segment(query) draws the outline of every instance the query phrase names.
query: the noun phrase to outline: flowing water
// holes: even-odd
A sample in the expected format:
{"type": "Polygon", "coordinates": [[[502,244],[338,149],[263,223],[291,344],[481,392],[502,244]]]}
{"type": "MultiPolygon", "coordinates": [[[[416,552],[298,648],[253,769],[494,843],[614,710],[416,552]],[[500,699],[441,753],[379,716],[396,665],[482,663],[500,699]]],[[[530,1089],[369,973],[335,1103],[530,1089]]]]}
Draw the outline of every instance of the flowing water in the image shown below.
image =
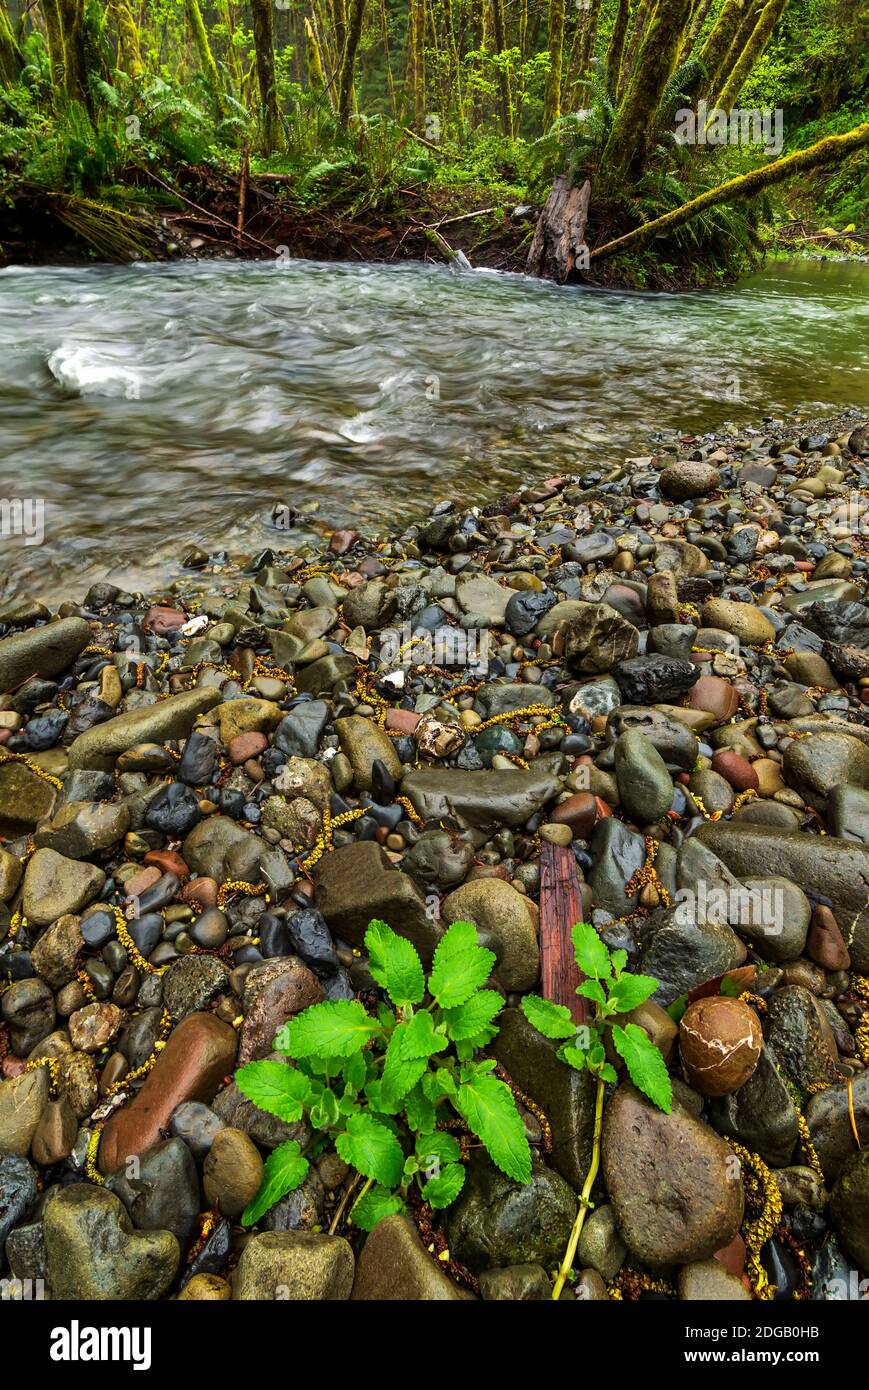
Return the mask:
{"type": "Polygon", "coordinates": [[[515,276],[408,265],[329,264],[296,262],[6,270],[0,273],[0,541],[0,589],[48,597],[79,597],[94,576],[141,588],[166,580],[186,542],[244,550],[285,541],[271,521],[275,507],[313,508],[320,525],[348,524],[383,533],[421,515],[436,498],[486,501],[523,481],[648,451],[652,431],[676,427],[696,432],[796,411],[807,417],[851,406],[869,407],[869,264],[849,262],[779,264],[731,289],[669,295],[565,289],[515,276]],[[29,524],[7,505],[16,498],[32,505],[29,524]]]}

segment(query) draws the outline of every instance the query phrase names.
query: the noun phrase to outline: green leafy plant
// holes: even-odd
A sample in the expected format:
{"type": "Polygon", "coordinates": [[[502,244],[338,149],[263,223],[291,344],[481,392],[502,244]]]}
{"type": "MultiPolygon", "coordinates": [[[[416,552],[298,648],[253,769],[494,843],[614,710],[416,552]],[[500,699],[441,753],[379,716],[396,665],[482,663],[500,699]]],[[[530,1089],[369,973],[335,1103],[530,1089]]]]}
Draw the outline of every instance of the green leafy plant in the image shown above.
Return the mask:
{"type": "Polygon", "coordinates": [[[576,923],[571,932],[577,965],[585,978],[575,992],[593,1005],[588,1021],[578,1024],[567,1007],[533,995],[525,995],[520,1004],[530,1024],[547,1037],[561,1042],[556,1055],[575,1070],[590,1072],[596,1082],[595,1116],[591,1164],[579,1200],[578,1213],[553,1290],[553,1299],[558,1299],[571,1269],[587,1211],[592,1207],[590,1196],[599,1170],[605,1084],[618,1082],[618,1074],[607,1053],[608,1040],[622,1060],[633,1083],[657,1106],[668,1114],[672,1104],[672,1086],[662,1054],[639,1025],[631,1022],[618,1023],[616,1018],[636,1008],[652,995],[660,984],[654,977],[627,972],[627,952],[620,950],[610,951],[590,924],[576,923]]]}
{"type": "Polygon", "coordinates": [[[497,1063],[475,1055],[498,1034],[497,1017],[505,1003],[497,992],[484,988],[496,959],[492,952],[478,945],[476,928],[468,922],[453,922],[437,945],[428,982],[415,947],[376,919],[365,934],[370,973],[388,997],[372,1016],[357,999],[313,1004],[282,1027],[274,1046],[293,1061],[257,1060],[241,1068],[235,1077],[240,1090],[259,1107],[292,1124],[306,1117],[315,1134],[305,1156],[295,1139],[280,1144],[267,1159],[262,1186],[242,1216],[243,1225],[252,1225],[283,1196],[304,1182],[310,1159],[330,1144],[356,1173],[349,1192],[363,1184],[349,1215],[354,1224],[367,1231],[388,1215],[402,1211],[413,1183],[435,1210],[450,1205],[461,1191],[465,1176],[459,1144],[443,1123],[445,1106],[477,1136],[496,1165],[513,1180],[527,1184],[531,1175],[531,1152],[510,1087],[493,1075],[497,1063]]]}

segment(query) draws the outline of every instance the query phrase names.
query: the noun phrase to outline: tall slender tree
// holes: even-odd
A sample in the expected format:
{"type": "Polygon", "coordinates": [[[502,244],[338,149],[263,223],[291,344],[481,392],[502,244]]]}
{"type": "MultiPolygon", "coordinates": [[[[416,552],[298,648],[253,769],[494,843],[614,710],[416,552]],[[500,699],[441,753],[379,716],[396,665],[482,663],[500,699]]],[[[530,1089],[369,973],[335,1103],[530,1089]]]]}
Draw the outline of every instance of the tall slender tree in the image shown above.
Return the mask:
{"type": "Polygon", "coordinates": [[[201,70],[216,112],[221,118],[225,113],[225,102],[220,73],[212,51],[210,42],[198,0],[185,0],[186,13],[201,70]]]}
{"type": "Polygon", "coordinates": [[[639,50],[636,66],[615,116],[603,154],[603,164],[617,180],[636,175],[643,164],[649,131],[652,127],[661,97],[674,69],[683,29],[690,6],[690,0],[660,0],[639,50]]]}
{"type": "Polygon", "coordinates": [[[549,69],[545,86],[543,124],[547,130],[561,114],[561,99],[564,29],[565,23],[565,0],[549,0],[549,69]]]}
{"type": "Polygon", "coordinates": [[[352,114],[353,100],[354,71],[357,52],[361,38],[366,0],[351,0],[346,31],[345,43],[340,76],[338,112],[342,124],[347,125],[352,114]]]}
{"type": "Polygon", "coordinates": [[[8,86],[12,85],[23,63],[21,51],[12,28],[5,0],[0,0],[0,84],[8,86]]]}
{"type": "Polygon", "coordinates": [[[767,0],[747,43],[729,72],[719,74],[720,94],[717,99],[717,104],[729,113],[735,105],[743,85],[757,60],[765,49],[786,6],[788,0],[767,0]]]}
{"type": "Polygon", "coordinates": [[[266,154],[273,154],[283,143],[283,137],[278,98],[272,20],[272,0],[251,0],[252,23],[258,84],[262,114],[263,145],[266,154]]]}
{"type": "Polygon", "coordinates": [[[607,87],[613,98],[618,94],[619,79],[630,11],[629,0],[618,0],[618,4],[606,56],[605,67],[607,87]]]}

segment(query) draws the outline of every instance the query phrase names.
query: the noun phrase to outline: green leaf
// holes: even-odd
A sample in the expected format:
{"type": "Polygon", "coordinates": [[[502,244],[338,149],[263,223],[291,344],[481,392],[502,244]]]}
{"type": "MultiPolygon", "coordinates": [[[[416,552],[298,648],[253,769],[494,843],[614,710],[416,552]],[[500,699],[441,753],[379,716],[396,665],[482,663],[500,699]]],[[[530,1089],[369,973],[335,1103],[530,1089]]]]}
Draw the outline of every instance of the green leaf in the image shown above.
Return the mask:
{"type": "Polygon", "coordinates": [[[342,1071],[347,1086],[357,1093],[364,1087],[368,1074],[368,1068],[365,1056],[362,1052],[358,1052],[345,1061],[342,1071]]]}
{"type": "Polygon", "coordinates": [[[597,980],[587,979],[580,983],[576,990],[576,995],[587,998],[601,1005],[605,1005],[607,1001],[605,992],[602,985],[597,980]]]}
{"type": "Polygon", "coordinates": [[[479,946],[476,928],[473,924],[461,921],[452,924],[445,932],[435,951],[428,989],[442,1009],[454,1008],[466,1002],[488,979],[496,960],[494,953],[479,946]]]}
{"type": "Polygon", "coordinates": [[[367,1114],[361,1113],[348,1120],[346,1132],[339,1134],[336,1139],[336,1149],[342,1159],[355,1168],[367,1178],[371,1178],[389,1189],[395,1187],[401,1178],[404,1161],[404,1156],[398,1140],[386,1126],[367,1114]]]}
{"type": "Polygon", "coordinates": [[[687,1009],[688,1005],[688,994],[682,994],[675,999],[666,1009],[672,1020],[678,1025],[687,1009]]]}
{"type": "Polygon", "coordinates": [[[530,994],[521,997],[521,1008],[527,1020],[540,1032],[550,1039],[565,1039],[575,1036],[577,1026],[566,1006],[530,994]]]}
{"type": "Polygon", "coordinates": [[[627,1013],[647,1000],[658,987],[659,981],[652,977],[640,974],[623,974],[610,990],[609,1001],[617,1013],[627,1013]]]}
{"type": "Polygon", "coordinates": [[[242,1215],[240,1224],[247,1226],[255,1224],[265,1212],[289,1192],[299,1187],[306,1177],[309,1166],[308,1161],[302,1156],[299,1144],[294,1139],[283,1143],[274,1149],[264,1164],[263,1179],[259,1190],[242,1215]]]}
{"type": "Polygon", "coordinates": [[[426,1056],[407,1056],[404,1050],[409,1024],[401,1024],[396,1027],[387,1049],[385,1062],[383,1070],[380,1097],[390,1111],[394,1111],[398,1108],[397,1103],[410,1091],[415,1087],[427,1069],[428,1061],[426,1056]]]}
{"type": "Polygon", "coordinates": [[[443,1067],[439,1067],[436,1071],[429,1072],[423,1077],[421,1083],[424,1093],[429,1100],[435,1102],[445,1096],[453,1097],[456,1092],[456,1082],[450,1071],[443,1067]]]}
{"type": "Polygon", "coordinates": [[[348,1057],[363,1048],[380,1029],[379,1023],[367,1015],[362,1004],[357,1001],[341,1000],[313,1004],[289,1021],[287,1025],[289,1055],[298,1058],[348,1057]]]}
{"type": "Polygon", "coordinates": [[[453,1041],[476,1038],[493,1020],[504,1007],[504,1000],[496,991],[483,989],[474,995],[462,1005],[444,1011],[444,1019],[449,1037],[453,1041]]]}
{"type": "Polygon", "coordinates": [[[559,1049],[558,1055],[566,1064],[577,1070],[585,1070],[586,1066],[586,1054],[584,1050],[567,1045],[559,1049]]]}
{"type": "Polygon", "coordinates": [[[452,1104],[471,1129],[480,1139],[495,1164],[508,1176],[521,1183],[527,1183],[531,1176],[531,1154],[524,1127],[512,1094],[507,1085],[490,1074],[476,1076],[460,1085],[452,1104]]]}
{"type": "MultiPolygon", "coordinates": [[[[317,1103],[310,1109],[309,1116],[312,1125],[319,1129],[328,1129],[337,1124],[340,1114],[338,1099],[330,1089],[325,1088],[317,1103]]],[[[351,1102],[351,1106],[355,1106],[355,1102],[351,1102]]]]}
{"type": "Polygon", "coordinates": [[[613,1026],[612,1035],[614,1045],[625,1062],[632,1081],[657,1107],[670,1114],[672,1102],[672,1085],[662,1055],[642,1028],[630,1022],[623,1028],[617,1025],[613,1026]]]}
{"type": "Polygon", "coordinates": [[[421,961],[411,942],[396,934],[385,922],[375,919],[370,923],[364,939],[369,955],[369,969],[372,976],[387,992],[396,1007],[417,1003],[423,998],[425,983],[421,961]]]}
{"type": "Polygon", "coordinates": [[[592,925],[580,922],[574,925],[571,934],[577,964],[584,975],[594,979],[609,979],[611,975],[610,958],[608,949],[592,925]]]}
{"type": "Polygon", "coordinates": [[[454,1201],[461,1191],[465,1181],[465,1170],[460,1163],[452,1163],[443,1168],[439,1175],[426,1181],[421,1190],[423,1196],[430,1204],[433,1209],[441,1209],[447,1207],[454,1201]]]}
{"type": "Polygon", "coordinates": [[[402,1054],[407,1058],[428,1058],[446,1049],[449,1045],[448,1039],[443,1032],[436,1029],[431,1015],[427,1012],[420,1012],[405,1024],[400,1025],[402,1032],[402,1054]]]}
{"type": "Polygon", "coordinates": [[[436,1113],[433,1103],[425,1094],[421,1085],[417,1085],[404,1099],[404,1113],[411,1131],[427,1133],[434,1128],[436,1113]]]}
{"type": "Polygon", "coordinates": [[[615,1084],[618,1080],[618,1076],[614,1067],[609,1063],[605,1063],[599,1069],[598,1074],[602,1080],[615,1084]]]}
{"type": "Polygon", "coordinates": [[[242,1093],[258,1107],[286,1122],[295,1122],[302,1117],[304,1103],[309,1100],[311,1092],[311,1082],[302,1072],[284,1063],[271,1060],[262,1060],[249,1063],[238,1070],[235,1075],[236,1082],[242,1093]]]}
{"type": "Polygon", "coordinates": [[[369,1232],[382,1220],[389,1216],[404,1211],[404,1205],[400,1197],[380,1185],[376,1185],[356,1201],[351,1210],[349,1219],[360,1229],[369,1232]]]}
{"type": "Polygon", "coordinates": [[[625,968],[628,960],[628,955],[626,951],[622,949],[618,949],[611,953],[611,965],[614,974],[618,977],[625,968]]]}
{"type": "Polygon", "coordinates": [[[443,1166],[460,1160],[461,1152],[459,1144],[451,1134],[445,1131],[434,1131],[417,1137],[415,1152],[421,1168],[426,1171],[436,1164],[443,1166]]]}

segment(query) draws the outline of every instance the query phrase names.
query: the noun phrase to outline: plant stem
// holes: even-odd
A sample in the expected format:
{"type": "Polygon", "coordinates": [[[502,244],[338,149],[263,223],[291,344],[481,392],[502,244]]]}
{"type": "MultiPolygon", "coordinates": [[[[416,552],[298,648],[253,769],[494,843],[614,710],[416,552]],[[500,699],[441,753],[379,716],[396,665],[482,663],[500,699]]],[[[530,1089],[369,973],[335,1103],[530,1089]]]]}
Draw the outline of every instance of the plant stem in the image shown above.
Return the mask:
{"type": "Polygon", "coordinates": [[[596,1085],[595,1112],[592,1155],[590,1167],[579,1200],[579,1209],[553,1290],[552,1301],[558,1301],[572,1267],[574,1258],[589,1206],[590,1195],[599,1170],[604,1096],[605,1086],[603,1081],[598,1077],[596,1085]]]}
{"type": "MultiPolygon", "coordinates": [[[[357,1172],[346,1188],[330,1225],[328,1234],[333,1235],[337,1230],[338,1226],[350,1200],[358,1188],[362,1175],[357,1172]]],[[[372,1184],[370,1179],[367,1186],[372,1184]]]]}

